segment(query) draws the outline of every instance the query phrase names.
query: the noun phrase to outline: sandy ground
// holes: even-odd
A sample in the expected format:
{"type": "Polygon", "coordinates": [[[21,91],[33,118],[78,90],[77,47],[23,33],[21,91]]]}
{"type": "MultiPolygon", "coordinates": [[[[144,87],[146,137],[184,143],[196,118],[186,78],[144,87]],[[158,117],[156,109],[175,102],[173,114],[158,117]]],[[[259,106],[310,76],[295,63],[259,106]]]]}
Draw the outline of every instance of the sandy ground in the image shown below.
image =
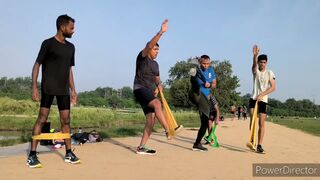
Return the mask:
{"type": "MultiPolygon", "coordinates": [[[[75,154],[82,159],[82,163],[77,165],[68,164],[63,161],[64,149],[57,151],[48,152],[43,148],[38,156],[43,165],[43,168],[31,169],[26,166],[26,146],[21,145],[8,148],[0,148],[0,179],[7,180],[13,179],[34,180],[42,179],[65,180],[99,179],[108,180],[123,180],[127,179],[142,180],[148,179],[155,180],[188,180],[235,179],[276,179],[268,177],[258,178],[252,176],[252,163],[320,163],[320,137],[313,136],[302,132],[271,123],[266,123],[266,134],[264,142],[264,147],[267,153],[263,154],[255,153],[247,149],[245,145],[247,141],[249,132],[248,127],[249,121],[227,120],[216,129],[216,133],[221,147],[216,149],[209,146],[209,152],[196,152],[191,150],[197,131],[194,129],[184,129],[175,140],[167,141],[163,133],[154,133],[149,141],[147,145],[157,150],[157,155],[153,156],[141,155],[135,154],[135,149],[140,141],[140,137],[118,138],[107,140],[106,142],[93,144],[85,144],[81,146],[75,146],[75,154]],[[14,151],[9,149],[21,149],[14,151]]],[[[320,179],[320,177],[313,178],[307,177],[291,178],[277,178],[280,179],[320,179]]]]}

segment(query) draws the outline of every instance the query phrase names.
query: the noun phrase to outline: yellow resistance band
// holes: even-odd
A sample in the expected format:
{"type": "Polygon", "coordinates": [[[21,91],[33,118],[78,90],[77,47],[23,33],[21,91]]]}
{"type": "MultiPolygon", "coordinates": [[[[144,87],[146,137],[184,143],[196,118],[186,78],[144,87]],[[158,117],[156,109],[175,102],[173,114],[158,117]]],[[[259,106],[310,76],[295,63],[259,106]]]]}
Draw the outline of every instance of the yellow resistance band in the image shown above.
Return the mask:
{"type": "Polygon", "coordinates": [[[247,144],[248,147],[252,149],[255,149],[257,144],[257,131],[258,119],[259,121],[258,116],[258,102],[257,100],[255,106],[252,116],[251,125],[249,138],[249,142],[247,144]]]}
{"type": "Polygon", "coordinates": [[[171,110],[164,96],[162,91],[160,91],[160,94],[162,102],[163,108],[163,112],[167,122],[169,128],[169,132],[168,133],[173,136],[175,136],[176,135],[175,130],[176,126],[177,128],[178,126],[171,110]]]}
{"type": "Polygon", "coordinates": [[[46,140],[61,139],[70,139],[70,134],[68,133],[42,133],[39,135],[33,136],[32,138],[36,140],[46,140]]]}

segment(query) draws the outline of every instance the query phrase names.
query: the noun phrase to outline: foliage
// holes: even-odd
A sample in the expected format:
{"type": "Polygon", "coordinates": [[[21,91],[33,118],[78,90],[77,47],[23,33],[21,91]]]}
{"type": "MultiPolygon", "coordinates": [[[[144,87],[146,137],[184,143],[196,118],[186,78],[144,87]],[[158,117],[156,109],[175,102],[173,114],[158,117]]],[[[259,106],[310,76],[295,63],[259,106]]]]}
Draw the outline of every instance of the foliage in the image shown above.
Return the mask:
{"type": "Polygon", "coordinates": [[[11,98],[19,100],[24,99],[30,99],[31,97],[31,82],[32,82],[30,77],[25,77],[11,78],[4,77],[0,78],[0,97],[6,96],[11,98]]]}
{"type": "Polygon", "coordinates": [[[134,99],[133,90],[129,87],[127,86],[120,89],[114,89],[110,87],[105,87],[103,88],[99,87],[92,91],[88,91],[79,93],[79,105],[87,106],[102,107],[123,108],[132,108],[139,107],[137,103],[136,103],[134,99]]]}

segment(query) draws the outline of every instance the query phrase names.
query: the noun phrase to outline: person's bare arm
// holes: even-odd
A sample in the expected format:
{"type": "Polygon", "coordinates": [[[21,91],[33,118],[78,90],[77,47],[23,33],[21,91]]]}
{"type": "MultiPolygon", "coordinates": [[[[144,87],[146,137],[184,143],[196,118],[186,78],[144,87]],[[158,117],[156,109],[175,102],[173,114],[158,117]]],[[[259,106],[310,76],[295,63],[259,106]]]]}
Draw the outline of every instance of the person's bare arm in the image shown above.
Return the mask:
{"type": "Polygon", "coordinates": [[[151,49],[153,48],[160,39],[163,33],[165,33],[167,31],[168,23],[168,19],[165,19],[163,23],[162,24],[160,31],[149,41],[144,49],[143,48],[142,55],[144,57],[146,57],[151,49]]]}
{"type": "Polygon", "coordinates": [[[77,101],[77,94],[75,89],[75,85],[73,75],[72,67],[70,67],[69,80],[69,85],[70,89],[71,93],[70,91],[71,101],[71,105],[76,105],[77,101]]]}
{"type": "Polygon", "coordinates": [[[259,50],[260,50],[258,46],[256,45],[254,45],[253,48],[253,60],[252,69],[252,73],[255,74],[256,72],[256,70],[258,62],[258,58],[259,50]]]}
{"type": "Polygon", "coordinates": [[[213,79],[212,83],[211,84],[211,88],[214,89],[216,88],[217,83],[216,79],[213,79]]]}
{"type": "Polygon", "coordinates": [[[157,96],[159,92],[162,92],[163,90],[162,81],[161,83],[160,76],[156,76],[155,83],[157,87],[154,92],[154,95],[157,96]]]}
{"type": "Polygon", "coordinates": [[[32,74],[32,100],[37,101],[39,101],[40,100],[38,87],[37,86],[37,80],[39,72],[40,64],[36,62],[35,63],[33,67],[32,74]]]}

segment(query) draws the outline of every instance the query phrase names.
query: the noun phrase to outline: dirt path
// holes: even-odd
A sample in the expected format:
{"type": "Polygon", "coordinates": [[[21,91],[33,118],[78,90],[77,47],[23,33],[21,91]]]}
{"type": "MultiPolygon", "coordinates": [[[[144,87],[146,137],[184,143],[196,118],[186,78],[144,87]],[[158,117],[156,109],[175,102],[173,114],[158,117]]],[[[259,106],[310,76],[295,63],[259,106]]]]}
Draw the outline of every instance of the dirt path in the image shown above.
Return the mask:
{"type": "MultiPolygon", "coordinates": [[[[76,165],[67,164],[63,162],[64,149],[57,151],[40,153],[39,156],[44,168],[34,169],[29,169],[26,165],[26,153],[15,154],[5,157],[4,151],[0,151],[0,168],[1,174],[0,179],[20,179],[27,180],[50,179],[56,180],[61,179],[78,179],[76,180],[87,179],[122,180],[129,179],[134,180],[138,179],[167,180],[190,180],[229,179],[253,179],[252,174],[252,163],[320,163],[320,137],[313,136],[302,132],[271,123],[266,123],[266,134],[264,144],[265,149],[268,153],[263,155],[251,152],[245,147],[248,137],[248,121],[226,121],[217,128],[216,133],[221,146],[220,148],[209,148],[209,152],[197,152],[191,151],[192,144],[196,136],[197,131],[191,129],[182,131],[178,137],[171,141],[167,141],[163,133],[154,133],[147,145],[157,150],[157,156],[147,156],[135,154],[135,148],[140,141],[140,137],[118,138],[112,139],[102,143],[94,144],[85,144],[82,146],[77,146],[75,152],[82,159],[82,164],[76,165]]],[[[315,178],[280,178],[283,179],[317,179],[315,178]]],[[[274,178],[258,178],[261,179],[276,179],[274,178]]]]}

